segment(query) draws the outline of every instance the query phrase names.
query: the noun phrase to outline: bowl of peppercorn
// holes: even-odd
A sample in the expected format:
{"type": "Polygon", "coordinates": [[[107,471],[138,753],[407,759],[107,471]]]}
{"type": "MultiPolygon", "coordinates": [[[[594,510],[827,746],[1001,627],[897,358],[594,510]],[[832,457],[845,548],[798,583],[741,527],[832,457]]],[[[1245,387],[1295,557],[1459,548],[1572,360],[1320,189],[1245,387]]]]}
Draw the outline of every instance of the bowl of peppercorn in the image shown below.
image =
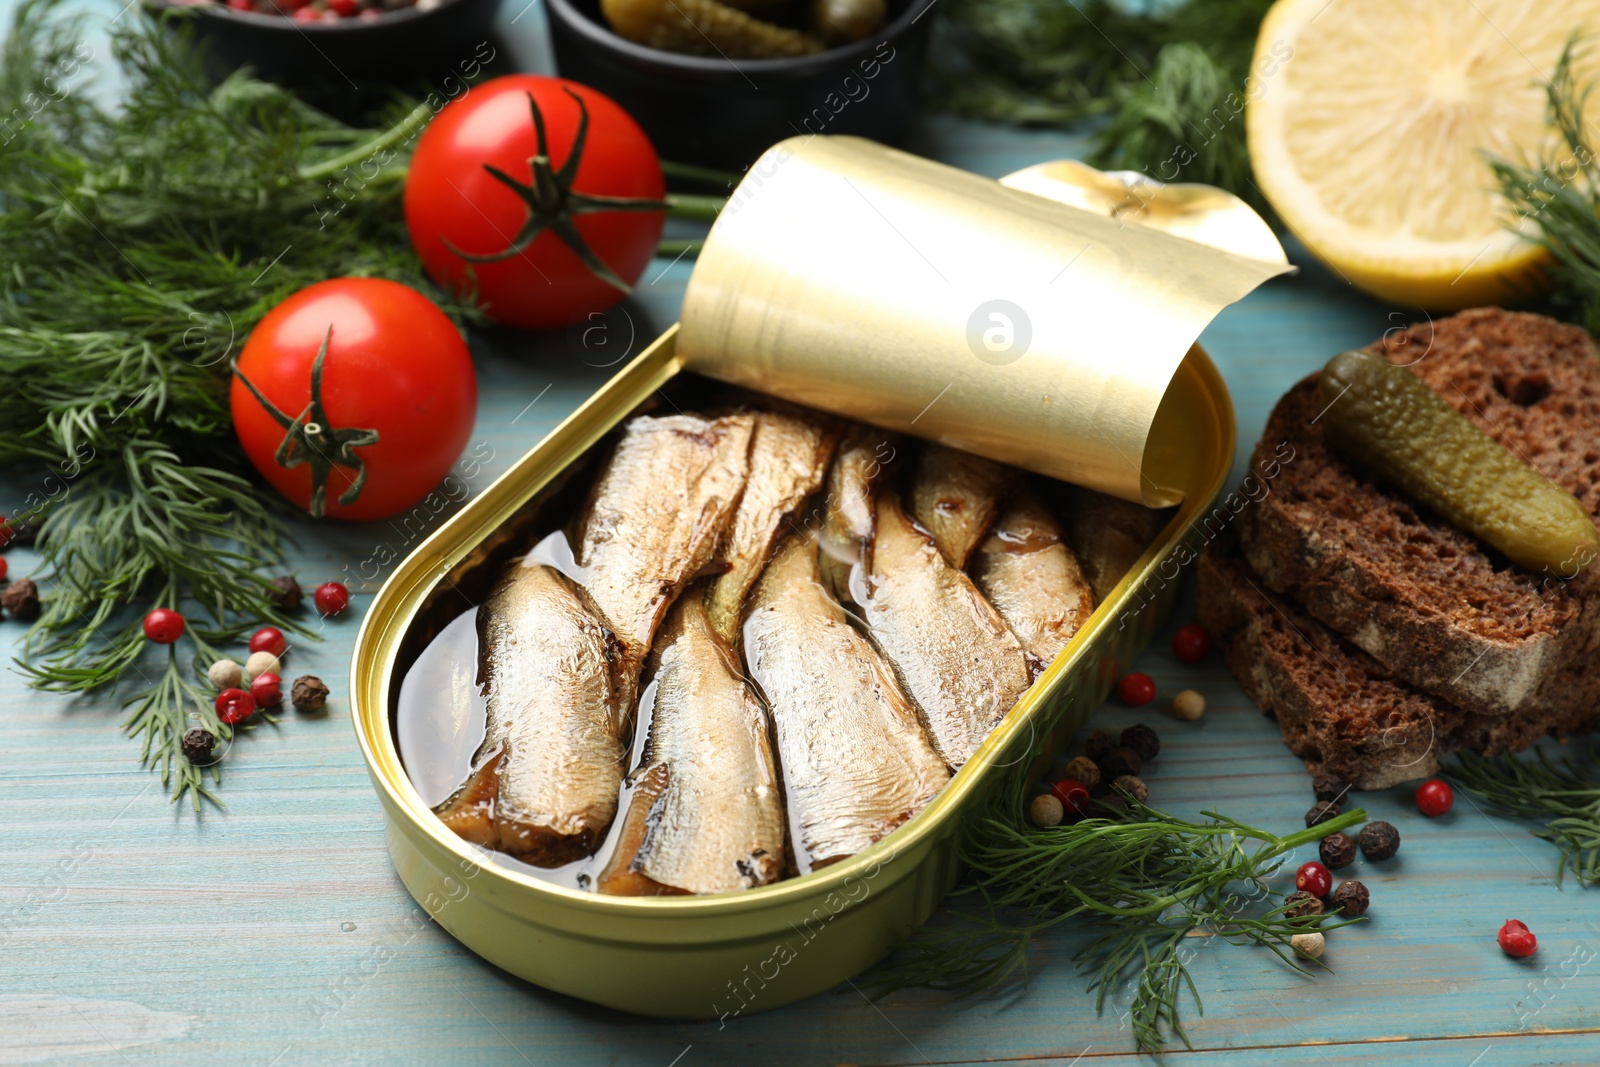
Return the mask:
{"type": "Polygon", "coordinates": [[[189,28],[204,47],[207,70],[219,77],[246,65],[260,76],[284,83],[356,84],[357,80],[393,81],[436,74],[471,79],[495,56],[490,27],[501,0],[145,0],[147,7],[189,28]]]}

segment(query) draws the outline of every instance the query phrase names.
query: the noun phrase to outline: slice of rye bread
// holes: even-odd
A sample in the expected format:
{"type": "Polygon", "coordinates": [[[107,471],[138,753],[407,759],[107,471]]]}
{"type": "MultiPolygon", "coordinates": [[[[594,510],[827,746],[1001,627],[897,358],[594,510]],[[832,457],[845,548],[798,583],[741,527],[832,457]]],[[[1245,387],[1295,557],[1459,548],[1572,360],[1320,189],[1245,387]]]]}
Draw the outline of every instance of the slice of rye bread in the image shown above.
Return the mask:
{"type": "Polygon", "coordinates": [[[1465,748],[1486,755],[1523,749],[1550,731],[1563,734],[1582,725],[1593,709],[1552,710],[1515,716],[1473,715],[1397,679],[1383,665],[1308,615],[1291,598],[1271,593],[1251,571],[1232,531],[1223,531],[1202,553],[1198,568],[1200,620],[1217,641],[1232,672],[1259,707],[1276,717],[1288,748],[1304,760],[1310,773],[1334,773],[1361,789],[1377,789],[1437,774],[1440,756],[1465,748]]]}
{"type": "MultiPolygon", "coordinates": [[[[1239,517],[1240,542],[1254,571],[1277,593],[1289,592],[1314,616],[1381,662],[1397,677],[1481,716],[1593,710],[1600,701],[1600,672],[1589,669],[1600,643],[1600,567],[1573,579],[1519,569],[1463,532],[1362,473],[1328,448],[1316,420],[1323,408],[1313,374],[1290,390],[1274,409],[1255,454],[1258,462],[1275,452],[1281,467],[1266,496],[1239,517]]],[[[1592,517],[1600,510],[1600,360],[1587,333],[1539,316],[1480,308],[1387,337],[1371,349],[1405,365],[1464,415],[1578,498],[1592,517]]]]}
{"type": "Polygon", "coordinates": [[[1439,740],[1461,725],[1463,713],[1449,703],[1396,682],[1382,665],[1332,632],[1287,598],[1273,596],[1248,568],[1233,530],[1224,530],[1204,548],[1198,567],[1199,620],[1218,644],[1232,673],[1261,710],[1276,716],[1286,744],[1315,773],[1333,773],[1363,789],[1377,789],[1438,772],[1439,740]]]}

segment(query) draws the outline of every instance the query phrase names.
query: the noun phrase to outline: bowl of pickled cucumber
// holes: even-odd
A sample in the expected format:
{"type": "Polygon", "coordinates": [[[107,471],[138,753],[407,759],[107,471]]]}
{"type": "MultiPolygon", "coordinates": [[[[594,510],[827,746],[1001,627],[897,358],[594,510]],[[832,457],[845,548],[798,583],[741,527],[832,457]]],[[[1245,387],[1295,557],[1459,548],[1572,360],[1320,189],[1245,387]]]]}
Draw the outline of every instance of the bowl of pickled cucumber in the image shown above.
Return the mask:
{"type": "Polygon", "coordinates": [[[665,159],[738,170],[754,161],[771,144],[791,136],[851,134],[893,144],[905,135],[916,106],[915,88],[930,20],[921,17],[935,0],[548,0],[546,5],[558,72],[609,94],[634,115],[665,159]]]}

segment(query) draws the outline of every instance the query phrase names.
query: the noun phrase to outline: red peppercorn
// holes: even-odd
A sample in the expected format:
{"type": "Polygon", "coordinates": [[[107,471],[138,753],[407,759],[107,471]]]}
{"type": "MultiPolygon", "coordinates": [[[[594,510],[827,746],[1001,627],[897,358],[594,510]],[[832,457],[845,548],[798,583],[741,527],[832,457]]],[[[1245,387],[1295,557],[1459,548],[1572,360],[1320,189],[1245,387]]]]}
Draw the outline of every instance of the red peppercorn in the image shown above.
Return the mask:
{"type": "Polygon", "coordinates": [[[185,621],[182,615],[170,609],[158,608],[148,613],[143,620],[143,632],[148,639],[156,644],[169,645],[177,641],[185,631],[185,621]]]}
{"type": "Polygon", "coordinates": [[[253,653],[263,651],[268,652],[274,656],[281,658],[287,650],[287,642],[285,636],[277,627],[266,626],[257,630],[251,637],[249,643],[249,650],[253,653]]]}
{"type": "Polygon", "coordinates": [[[249,693],[256,706],[265,708],[278,706],[282,704],[281,676],[275,673],[265,672],[258,675],[250,682],[249,693]]]}
{"type": "Polygon", "coordinates": [[[1298,870],[1295,877],[1296,889],[1310,893],[1320,899],[1326,897],[1331,888],[1332,880],[1328,867],[1319,862],[1313,861],[1303,864],[1298,870]]]}
{"type": "Polygon", "coordinates": [[[1199,663],[1206,658],[1210,651],[1211,643],[1209,635],[1203,627],[1198,624],[1189,624],[1180,628],[1172,637],[1172,648],[1174,656],[1181,662],[1187,664],[1199,663]]]}
{"type": "Polygon", "coordinates": [[[1450,811],[1453,805],[1453,790],[1447,782],[1439,779],[1433,779],[1423,783],[1415,792],[1415,802],[1419,811],[1426,816],[1437,817],[1445,814],[1450,811]]]}
{"type": "Polygon", "coordinates": [[[1497,939],[1500,946],[1507,955],[1519,958],[1533,955],[1537,950],[1537,939],[1525,924],[1518,920],[1510,919],[1499,930],[1497,939]]]}
{"type": "Polygon", "coordinates": [[[1137,672],[1129,672],[1118,681],[1118,695],[1121,702],[1129,706],[1142,706],[1154,701],[1156,694],[1155,682],[1147,675],[1137,672]]]}
{"type": "Polygon", "coordinates": [[[1083,816],[1089,807],[1090,797],[1088,789],[1078,780],[1064,777],[1053,785],[1051,792],[1062,804],[1068,818],[1078,818],[1083,816]]]}
{"type": "Polygon", "coordinates": [[[322,15],[318,10],[310,6],[306,6],[295,11],[292,16],[294,20],[307,22],[314,21],[321,21],[322,15]]]}
{"type": "Polygon", "coordinates": [[[348,589],[340,582],[327,582],[317,587],[314,593],[314,602],[319,612],[325,616],[337,616],[348,608],[350,600],[348,589]]]}
{"type": "Polygon", "coordinates": [[[254,11],[254,5],[252,0],[227,0],[227,6],[231,9],[238,11],[254,11]]]}
{"type": "Polygon", "coordinates": [[[353,17],[358,14],[360,9],[357,0],[327,0],[327,7],[342,17],[353,17]]]}
{"type": "Polygon", "coordinates": [[[238,688],[230,688],[221,691],[216,698],[214,706],[218,717],[221,722],[232,725],[250,717],[256,710],[256,702],[249,692],[238,688]]]}

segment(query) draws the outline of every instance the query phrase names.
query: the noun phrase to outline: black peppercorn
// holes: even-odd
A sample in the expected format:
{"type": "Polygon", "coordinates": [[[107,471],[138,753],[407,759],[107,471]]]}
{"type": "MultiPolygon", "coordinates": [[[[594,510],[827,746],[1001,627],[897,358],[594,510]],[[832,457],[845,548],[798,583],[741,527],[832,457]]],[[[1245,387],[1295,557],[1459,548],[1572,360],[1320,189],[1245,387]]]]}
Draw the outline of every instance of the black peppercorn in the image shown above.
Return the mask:
{"type": "Polygon", "coordinates": [[[296,710],[305,713],[320,711],[324,707],[329,690],[319,678],[309,675],[298,677],[294,682],[291,691],[291,701],[296,710]]]}
{"type": "Polygon", "coordinates": [[[1095,730],[1090,735],[1085,744],[1085,754],[1092,760],[1098,764],[1117,747],[1117,741],[1113,735],[1104,730],[1095,730]]]}
{"type": "Polygon", "coordinates": [[[1296,890],[1288,895],[1285,899],[1287,906],[1282,913],[1284,917],[1296,917],[1321,914],[1325,911],[1323,901],[1310,892],[1302,890],[1296,890]]]}
{"type": "Polygon", "coordinates": [[[1140,722],[1123,730],[1120,737],[1121,745],[1134,750],[1139,756],[1141,760],[1147,762],[1156,758],[1160,750],[1160,740],[1155,730],[1147,725],[1140,722]]]}
{"type": "Polygon", "coordinates": [[[1371,901],[1369,892],[1362,882],[1352,880],[1341,883],[1335,891],[1332,898],[1335,909],[1350,917],[1357,917],[1365,914],[1371,901]]]}
{"type": "Polygon", "coordinates": [[[205,764],[210,761],[214,746],[215,738],[213,734],[202,728],[194,728],[185,733],[181,740],[181,747],[184,758],[193,764],[205,764]]]}
{"type": "Polygon", "coordinates": [[[1146,783],[1139,777],[1132,775],[1123,775],[1114,779],[1111,783],[1113,794],[1121,793],[1126,794],[1142,804],[1148,799],[1148,789],[1146,783]]]}
{"type": "Polygon", "coordinates": [[[266,594],[268,601],[281,610],[292,611],[298,608],[302,602],[303,592],[295,577],[291,576],[283,576],[270,580],[271,590],[266,594]]]}
{"type": "Polygon", "coordinates": [[[1394,826],[1384,821],[1374,821],[1363,827],[1359,834],[1358,843],[1365,858],[1371,861],[1382,861],[1393,857],[1397,852],[1400,845],[1400,835],[1394,826]]]}
{"type": "Polygon", "coordinates": [[[21,621],[31,621],[37,618],[40,612],[40,605],[37,586],[31,579],[19,578],[8,585],[0,595],[0,605],[14,618],[21,621]]]}
{"type": "Polygon", "coordinates": [[[1108,782],[1124,775],[1138,776],[1143,768],[1143,762],[1136,751],[1128,747],[1119,747],[1114,749],[1103,758],[1097,762],[1102,772],[1102,778],[1108,782]]]}
{"type": "Polygon", "coordinates": [[[1355,859],[1357,848],[1356,842],[1346,834],[1341,832],[1332,834],[1322,839],[1319,846],[1321,862],[1331,870],[1336,870],[1350,865],[1355,859]]]}
{"type": "Polygon", "coordinates": [[[1305,824],[1308,828],[1337,817],[1341,811],[1337,805],[1327,801],[1318,801],[1305,813],[1305,824]]]}
{"type": "Polygon", "coordinates": [[[1316,799],[1320,801],[1335,802],[1343,798],[1350,788],[1350,784],[1335,775],[1323,773],[1312,776],[1312,786],[1316,799]]]}
{"type": "Polygon", "coordinates": [[[1092,802],[1101,809],[1101,817],[1114,818],[1126,813],[1128,806],[1124,797],[1117,795],[1109,795],[1092,802]]]}

